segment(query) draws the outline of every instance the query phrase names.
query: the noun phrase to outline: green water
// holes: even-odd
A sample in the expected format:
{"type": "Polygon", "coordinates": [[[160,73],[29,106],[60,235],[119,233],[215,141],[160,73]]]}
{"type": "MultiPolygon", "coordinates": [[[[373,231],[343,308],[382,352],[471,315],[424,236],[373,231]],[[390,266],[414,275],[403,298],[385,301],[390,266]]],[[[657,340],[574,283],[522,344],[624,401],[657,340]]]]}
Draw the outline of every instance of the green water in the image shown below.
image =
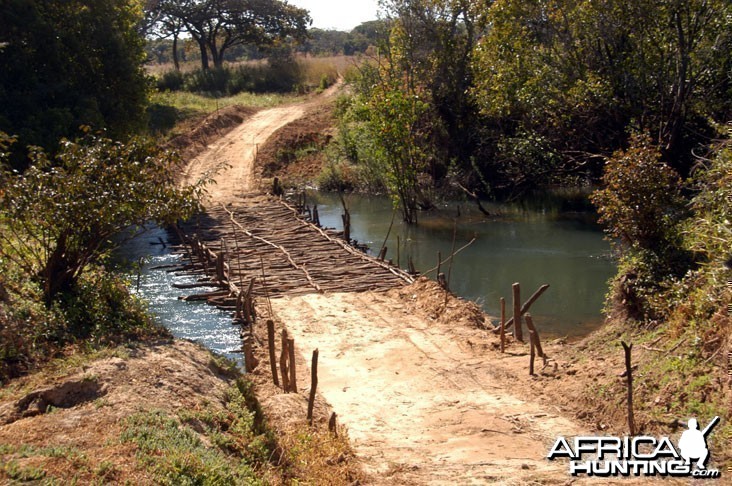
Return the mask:
{"type": "MultiPolygon", "coordinates": [[[[500,313],[500,297],[506,298],[509,310],[511,305],[511,286],[515,281],[521,284],[522,300],[526,300],[541,284],[549,284],[550,288],[530,310],[541,332],[554,336],[581,336],[598,327],[602,321],[601,312],[609,278],[615,273],[615,264],[609,256],[610,247],[599,228],[591,222],[592,215],[585,213],[565,213],[552,201],[534,201],[531,209],[517,205],[486,205],[494,216],[486,217],[470,203],[460,203],[461,216],[457,218],[457,203],[447,204],[434,211],[421,213],[418,226],[404,225],[397,214],[393,228],[386,244],[388,248],[387,258],[397,262],[397,235],[400,241],[400,264],[405,269],[410,255],[417,270],[423,272],[436,266],[438,251],[445,258],[450,255],[455,232],[455,248],[460,248],[475,236],[475,243],[456,256],[450,276],[450,287],[457,295],[480,303],[488,314],[496,316],[500,313]]],[[[351,215],[351,236],[370,247],[372,253],[377,252],[384,241],[392,218],[392,204],[387,198],[349,195],[347,199],[351,215]]],[[[314,192],[309,195],[309,204],[317,203],[322,225],[342,230],[340,202],[336,195],[314,192]]],[[[447,276],[449,265],[445,265],[442,269],[447,276]]]]}

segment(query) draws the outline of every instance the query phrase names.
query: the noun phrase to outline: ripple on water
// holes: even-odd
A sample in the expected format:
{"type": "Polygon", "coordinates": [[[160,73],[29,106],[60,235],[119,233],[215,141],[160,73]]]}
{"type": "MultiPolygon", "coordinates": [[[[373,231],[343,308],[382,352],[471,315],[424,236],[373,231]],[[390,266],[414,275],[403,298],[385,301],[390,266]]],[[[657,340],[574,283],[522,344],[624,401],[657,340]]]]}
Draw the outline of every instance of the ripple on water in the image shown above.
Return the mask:
{"type": "Polygon", "coordinates": [[[137,273],[132,272],[132,292],[147,300],[149,309],[158,318],[159,322],[172,332],[177,338],[193,340],[216,352],[234,360],[242,367],[241,346],[241,341],[238,327],[233,325],[231,313],[219,310],[203,302],[186,302],[178,299],[182,296],[212,290],[212,288],[176,289],[173,284],[194,283],[198,277],[171,273],[163,269],[152,269],[154,266],[181,264],[181,257],[170,253],[169,249],[150,244],[158,242],[158,238],[167,239],[164,230],[156,229],[141,237],[124,245],[119,251],[117,256],[121,260],[136,261],[143,256],[147,260],[140,273],[139,289],[137,285],[137,273]]]}

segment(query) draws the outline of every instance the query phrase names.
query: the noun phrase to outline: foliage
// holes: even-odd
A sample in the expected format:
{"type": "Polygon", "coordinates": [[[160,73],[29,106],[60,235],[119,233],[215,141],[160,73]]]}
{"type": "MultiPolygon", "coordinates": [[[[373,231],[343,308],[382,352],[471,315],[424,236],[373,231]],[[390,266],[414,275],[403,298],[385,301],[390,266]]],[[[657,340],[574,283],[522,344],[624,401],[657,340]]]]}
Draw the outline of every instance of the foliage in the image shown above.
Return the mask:
{"type": "Polygon", "coordinates": [[[724,267],[723,262],[728,266],[732,266],[732,146],[728,142],[719,149],[713,159],[706,162],[706,166],[699,170],[695,175],[696,186],[698,193],[692,200],[692,209],[695,215],[686,222],[684,234],[687,246],[705,261],[720,269],[724,267]]]}
{"type": "Polygon", "coordinates": [[[587,170],[592,176],[599,168],[594,154],[607,154],[621,146],[627,128],[632,124],[639,130],[654,134],[654,143],[662,148],[664,158],[685,176],[691,162],[690,149],[713,133],[706,117],[724,120],[730,113],[729,47],[732,42],[730,4],[721,0],[707,1],[646,0],[635,2],[613,0],[604,2],[553,0],[539,2],[498,0],[490,3],[482,22],[490,29],[477,48],[475,61],[476,81],[473,91],[484,114],[499,123],[498,137],[509,135],[516,130],[534,131],[549,139],[555,150],[562,153],[575,170],[587,170]]]}
{"type": "Polygon", "coordinates": [[[603,177],[603,188],[593,194],[592,199],[600,214],[600,222],[605,224],[609,235],[620,240],[623,245],[651,251],[659,251],[670,242],[676,225],[679,221],[683,201],[680,195],[681,181],[676,172],[661,161],[661,155],[648,136],[636,134],[631,137],[630,146],[627,150],[617,152],[608,160],[603,177]]]}
{"type": "Polygon", "coordinates": [[[13,262],[24,272],[41,283],[45,302],[49,307],[59,294],[71,290],[84,270],[90,265],[101,260],[109,246],[111,236],[133,227],[140,227],[151,221],[161,224],[170,224],[193,213],[198,207],[198,197],[203,189],[201,185],[178,189],[175,185],[174,177],[177,160],[173,154],[161,150],[149,141],[134,139],[127,143],[119,143],[103,137],[89,134],[85,138],[75,142],[63,140],[57,156],[52,158],[38,148],[31,153],[31,167],[21,174],[7,170],[2,173],[0,225],[5,228],[0,237],[3,241],[2,257],[13,262]]]}
{"type": "Polygon", "coordinates": [[[655,319],[663,317],[663,310],[654,305],[654,297],[667,279],[682,275],[689,266],[680,247],[679,234],[679,224],[685,215],[683,211],[684,201],[680,193],[681,181],[675,171],[661,161],[661,154],[647,135],[633,134],[628,150],[616,152],[607,162],[603,179],[603,188],[590,196],[600,215],[600,222],[605,224],[608,235],[617,240],[622,256],[619,272],[614,284],[613,297],[619,310],[623,310],[627,316],[637,319],[655,319]]]}
{"type": "Polygon", "coordinates": [[[154,411],[136,414],[126,419],[126,427],[121,437],[122,442],[130,442],[138,447],[137,460],[153,475],[156,483],[173,485],[186,484],[212,485],[217,484],[259,484],[252,467],[244,461],[232,460],[226,451],[205,446],[194,429],[181,423],[175,418],[162,411],[154,411]]]}
{"type": "Polygon", "coordinates": [[[238,45],[251,44],[259,46],[270,45],[289,37],[302,40],[306,34],[306,28],[310,21],[307,11],[278,0],[267,0],[256,2],[250,2],[246,0],[191,0],[183,2],[175,0],[152,0],[147,6],[150,29],[163,37],[172,35],[176,41],[181,32],[185,32],[197,42],[201,55],[201,66],[204,71],[209,69],[209,55],[213,62],[215,68],[223,67],[224,56],[227,50],[238,45]]]}
{"type": "Polygon", "coordinates": [[[123,138],[144,127],[144,108],[146,101],[147,82],[142,68],[143,42],[136,28],[141,15],[138,2],[134,0],[21,0],[3,1],[0,19],[0,92],[0,130],[18,135],[20,143],[16,145],[15,163],[22,168],[27,161],[20,153],[27,145],[37,145],[53,151],[61,137],[76,137],[80,125],[91,125],[98,129],[106,128],[114,138],[123,138]]]}
{"type": "Polygon", "coordinates": [[[127,419],[126,427],[121,437],[122,441],[136,444],[138,448],[138,460],[154,475],[155,480],[163,484],[261,484],[254,470],[267,464],[274,448],[273,438],[263,422],[261,411],[251,392],[249,383],[239,378],[236,385],[228,389],[224,408],[219,410],[209,406],[201,409],[180,411],[177,417],[158,411],[137,414],[127,419]],[[205,445],[200,438],[201,434],[210,440],[211,445],[205,445]]]}

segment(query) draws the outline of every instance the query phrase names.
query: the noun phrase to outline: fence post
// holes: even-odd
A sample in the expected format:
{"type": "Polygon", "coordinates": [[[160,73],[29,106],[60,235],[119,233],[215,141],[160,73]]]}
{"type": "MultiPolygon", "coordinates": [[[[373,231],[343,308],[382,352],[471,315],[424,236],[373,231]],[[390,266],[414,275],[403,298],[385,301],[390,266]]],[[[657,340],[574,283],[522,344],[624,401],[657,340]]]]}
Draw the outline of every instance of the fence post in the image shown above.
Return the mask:
{"type": "Polygon", "coordinates": [[[282,332],[281,344],[282,348],[280,358],[280,370],[282,377],[282,387],[284,392],[289,392],[289,376],[287,363],[288,355],[288,334],[286,329],[283,329],[282,332]]]}
{"type": "Polygon", "coordinates": [[[623,341],[621,343],[624,349],[627,378],[627,395],[628,421],[629,431],[631,436],[635,436],[636,432],[634,419],[633,404],[633,378],[632,373],[631,352],[633,344],[628,345],[623,341]]]}
{"type": "Polygon", "coordinates": [[[311,384],[309,398],[307,415],[307,419],[310,425],[312,425],[313,419],[313,411],[318,381],[317,370],[319,350],[317,349],[313,351],[312,359],[311,372],[311,384]]]}
{"type": "Polygon", "coordinates": [[[275,336],[275,328],[274,323],[271,319],[267,321],[268,339],[269,357],[274,386],[279,386],[279,382],[276,363],[275,336]]]}
{"type": "Polygon", "coordinates": [[[519,341],[523,341],[521,319],[521,312],[520,289],[520,284],[515,282],[512,286],[513,294],[513,312],[514,334],[515,339],[519,341]]]}
{"type": "Polygon", "coordinates": [[[290,391],[294,393],[298,392],[296,377],[295,351],[294,338],[288,338],[287,343],[288,347],[289,363],[289,369],[290,375],[289,379],[290,391]]]}

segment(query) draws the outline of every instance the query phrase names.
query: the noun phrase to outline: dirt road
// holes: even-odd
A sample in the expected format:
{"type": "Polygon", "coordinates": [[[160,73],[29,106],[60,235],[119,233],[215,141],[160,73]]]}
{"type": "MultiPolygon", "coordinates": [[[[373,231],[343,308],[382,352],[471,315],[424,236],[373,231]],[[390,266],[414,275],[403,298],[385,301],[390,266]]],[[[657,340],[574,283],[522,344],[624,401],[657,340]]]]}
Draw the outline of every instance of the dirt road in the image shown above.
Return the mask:
{"type": "Polygon", "coordinates": [[[237,202],[238,198],[245,194],[255,192],[257,188],[254,178],[254,166],[258,150],[274,132],[303,116],[307,110],[324,102],[337,94],[342,84],[338,83],[316,97],[305,102],[262,110],[220,139],[212,144],[203,152],[189,163],[182,184],[192,184],[203,178],[211,178],[216,182],[207,188],[209,194],[208,205],[237,202]]]}
{"type": "MultiPolygon", "coordinates": [[[[272,301],[274,312],[295,338],[304,359],[317,347],[320,351],[319,393],[328,401],[348,429],[356,451],[376,484],[486,484],[564,483],[569,479],[566,464],[549,462],[544,459],[556,436],[579,434],[582,428],[543,405],[522,400],[510,392],[511,380],[493,366],[497,355],[489,343],[496,339],[486,331],[452,322],[440,324],[410,304],[410,287],[385,293],[330,293],[278,298],[272,301]]],[[[207,204],[235,203],[241,194],[255,191],[254,168],[256,149],[277,129],[303,115],[317,100],[260,112],[213,145],[190,164],[186,178],[190,182],[219,167],[207,204]]],[[[454,298],[451,303],[459,313],[462,303],[454,298]]],[[[305,378],[310,374],[303,369],[298,375],[305,378]]]]}

